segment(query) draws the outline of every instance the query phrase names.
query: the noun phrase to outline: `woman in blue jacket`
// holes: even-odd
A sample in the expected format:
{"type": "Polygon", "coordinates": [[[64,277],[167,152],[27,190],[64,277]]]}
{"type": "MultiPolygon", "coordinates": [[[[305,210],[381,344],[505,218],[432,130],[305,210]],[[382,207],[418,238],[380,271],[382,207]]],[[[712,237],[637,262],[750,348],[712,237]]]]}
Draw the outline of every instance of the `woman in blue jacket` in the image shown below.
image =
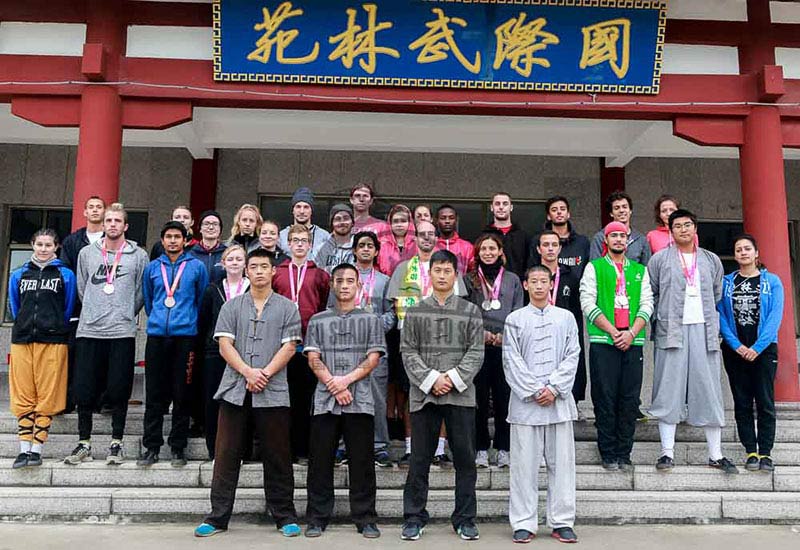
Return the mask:
{"type": "Polygon", "coordinates": [[[733,395],[738,433],[747,453],[746,470],[771,472],[774,468],[770,454],[774,443],[776,423],[774,399],[774,383],[777,367],[777,338],[783,314],[784,290],[780,278],[759,264],[757,243],[753,235],[743,234],[734,241],[734,254],[740,268],[724,277],[722,298],[718,306],[723,343],[722,348],[724,362],[733,395]],[[757,408],[757,431],[753,413],[753,401],[757,408]]]}

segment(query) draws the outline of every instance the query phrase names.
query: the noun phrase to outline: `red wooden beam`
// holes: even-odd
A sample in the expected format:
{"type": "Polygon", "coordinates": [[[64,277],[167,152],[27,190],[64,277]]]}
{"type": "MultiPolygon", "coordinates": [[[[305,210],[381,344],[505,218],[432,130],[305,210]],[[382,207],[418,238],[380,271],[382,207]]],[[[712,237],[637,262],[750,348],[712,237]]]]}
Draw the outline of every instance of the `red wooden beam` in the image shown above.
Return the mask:
{"type": "Polygon", "coordinates": [[[81,97],[55,97],[17,96],[12,99],[11,106],[11,113],[16,116],[45,127],[78,127],[80,120],[81,97]]]}
{"type": "Polygon", "coordinates": [[[122,111],[122,120],[123,128],[130,129],[142,129],[163,130],[192,120],[192,104],[188,101],[143,100],[127,98],[123,100],[122,111]]]}
{"type": "Polygon", "coordinates": [[[784,146],[790,148],[800,148],[800,119],[784,119],[782,122],[782,126],[784,146]]]}
{"type": "Polygon", "coordinates": [[[207,3],[157,2],[133,1],[126,1],[125,6],[126,21],[131,25],[155,25],[201,27],[211,27],[213,23],[212,10],[212,5],[207,3]]]}
{"type": "Polygon", "coordinates": [[[731,118],[712,118],[702,117],[680,116],[673,121],[673,131],[675,135],[698,145],[707,146],[741,146],[744,142],[744,134],[743,119],[731,118]]]}
{"type": "Polygon", "coordinates": [[[33,22],[79,23],[86,23],[86,2],[66,0],[23,0],[21,1],[11,1],[0,4],[0,21],[33,22]]]}
{"type": "Polygon", "coordinates": [[[737,46],[743,43],[744,38],[747,34],[748,23],[733,21],[715,21],[668,19],[666,27],[665,39],[667,43],[682,44],[697,44],[727,46],[737,46]]]}

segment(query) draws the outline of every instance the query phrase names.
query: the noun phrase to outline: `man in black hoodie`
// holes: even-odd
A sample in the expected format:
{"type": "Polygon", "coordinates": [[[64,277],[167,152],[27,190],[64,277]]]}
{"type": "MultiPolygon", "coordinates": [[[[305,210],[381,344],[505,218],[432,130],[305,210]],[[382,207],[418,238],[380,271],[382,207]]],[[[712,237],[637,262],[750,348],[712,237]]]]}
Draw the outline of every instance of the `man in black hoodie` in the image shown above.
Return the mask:
{"type": "MultiPolygon", "coordinates": [[[[552,230],[558,234],[561,242],[561,250],[558,260],[559,264],[571,267],[576,273],[578,281],[582,275],[586,264],[589,260],[590,250],[590,243],[587,237],[574,231],[571,222],[570,205],[568,199],[562,196],[553,196],[546,201],[545,208],[547,221],[544,226],[544,230],[552,230]]],[[[537,249],[538,243],[538,236],[531,241],[528,265],[533,266],[541,263],[541,257],[537,249]]]]}
{"type": "Polygon", "coordinates": [[[510,195],[505,192],[498,192],[493,195],[490,208],[494,218],[491,224],[484,228],[484,232],[497,234],[501,237],[503,244],[503,250],[506,260],[506,268],[516,274],[522,280],[527,269],[530,244],[530,240],[528,234],[516,224],[512,222],[513,203],[510,195]]]}

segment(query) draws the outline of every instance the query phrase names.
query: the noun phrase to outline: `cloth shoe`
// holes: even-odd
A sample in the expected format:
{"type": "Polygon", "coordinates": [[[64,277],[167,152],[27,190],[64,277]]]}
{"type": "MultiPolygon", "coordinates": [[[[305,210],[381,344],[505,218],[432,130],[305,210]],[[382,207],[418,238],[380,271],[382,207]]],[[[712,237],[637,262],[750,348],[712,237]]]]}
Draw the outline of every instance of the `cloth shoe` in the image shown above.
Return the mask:
{"type": "Polygon", "coordinates": [[[713,460],[709,459],[708,466],[713,468],[722,470],[726,474],[732,475],[733,474],[738,474],[739,472],[738,468],[727,458],[724,457],[718,460],[713,460]]]}
{"type": "Polygon", "coordinates": [[[19,469],[24,468],[28,466],[29,458],[29,453],[20,453],[15,460],[12,465],[12,469],[19,469]]]}
{"type": "Polygon", "coordinates": [[[672,470],[674,467],[674,462],[672,458],[666,455],[662,455],[658,460],[656,464],[656,469],[664,471],[672,470]]]}
{"type": "Polygon", "coordinates": [[[28,456],[28,467],[36,467],[42,465],[42,459],[40,453],[30,452],[28,456]]]}
{"type": "Polygon", "coordinates": [[[489,467],[488,452],[484,450],[479,450],[481,451],[477,451],[475,463],[476,467],[484,469],[489,467]]]}
{"type": "Polygon", "coordinates": [[[506,468],[510,467],[510,451],[500,450],[497,455],[497,464],[498,468],[506,468]]]}

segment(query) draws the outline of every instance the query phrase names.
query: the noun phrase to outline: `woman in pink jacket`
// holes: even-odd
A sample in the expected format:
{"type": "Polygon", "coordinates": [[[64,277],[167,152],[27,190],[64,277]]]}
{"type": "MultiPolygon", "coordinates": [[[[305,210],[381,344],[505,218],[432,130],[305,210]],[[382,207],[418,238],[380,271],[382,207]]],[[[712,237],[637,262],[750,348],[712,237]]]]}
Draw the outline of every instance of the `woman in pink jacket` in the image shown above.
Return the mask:
{"type": "Polygon", "coordinates": [[[406,205],[398,204],[392,207],[387,217],[391,230],[388,235],[379,236],[381,248],[378,258],[378,270],[390,277],[398,264],[413,257],[417,254],[417,249],[415,237],[415,228],[410,210],[406,205]]]}

